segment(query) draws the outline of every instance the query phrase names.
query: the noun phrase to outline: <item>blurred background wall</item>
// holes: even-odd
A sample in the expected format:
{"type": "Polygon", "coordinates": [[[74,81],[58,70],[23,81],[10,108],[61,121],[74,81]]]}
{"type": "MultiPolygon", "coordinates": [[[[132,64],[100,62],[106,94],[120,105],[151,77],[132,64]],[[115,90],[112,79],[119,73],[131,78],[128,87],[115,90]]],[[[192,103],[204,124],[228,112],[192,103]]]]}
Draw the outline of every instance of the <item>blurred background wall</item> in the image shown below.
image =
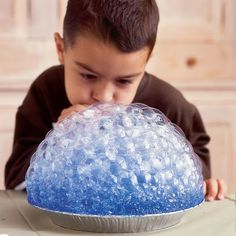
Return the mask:
{"type": "MultiPolygon", "coordinates": [[[[200,110],[208,132],[212,138],[210,147],[212,158],[213,177],[225,178],[231,192],[236,190],[236,13],[236,0],[200,0],[196,1],[182,0],[158,0],[161,16],[157,45],[148,66],[147,70],[172,84],[182,91],[188,100],[195,104],[200,110]]],[[[52,34],[56,31],[62,32],[62,23],[67,0],[0,0],[0,189],[4,188],[3,181],[4,165],[10,154],[12,145],[15,115],[16,109],[21,103],[31,82],[45,69],[58,63],[52,34]]]]}

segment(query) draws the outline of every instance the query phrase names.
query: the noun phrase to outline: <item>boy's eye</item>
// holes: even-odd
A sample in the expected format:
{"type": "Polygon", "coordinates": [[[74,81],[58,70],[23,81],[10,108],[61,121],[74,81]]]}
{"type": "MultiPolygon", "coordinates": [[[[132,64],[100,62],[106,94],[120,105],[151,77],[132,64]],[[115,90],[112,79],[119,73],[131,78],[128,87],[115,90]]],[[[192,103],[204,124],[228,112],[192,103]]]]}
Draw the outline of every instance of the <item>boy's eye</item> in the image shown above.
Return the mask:
{"type": "Polygon", "coordinates": [[[88,74],[83,73],[79,74],[85,79],[88,80],[92,80],[97,78],[97,76],[92,74],[88,74]]]}
{"type": "Polygon", "coordinates": [[[127,85],[133,83],[131,82],[133,81],[124,79],[120,79],[116,81],[118,82],[118,83],[122,85],[127,85]]]}

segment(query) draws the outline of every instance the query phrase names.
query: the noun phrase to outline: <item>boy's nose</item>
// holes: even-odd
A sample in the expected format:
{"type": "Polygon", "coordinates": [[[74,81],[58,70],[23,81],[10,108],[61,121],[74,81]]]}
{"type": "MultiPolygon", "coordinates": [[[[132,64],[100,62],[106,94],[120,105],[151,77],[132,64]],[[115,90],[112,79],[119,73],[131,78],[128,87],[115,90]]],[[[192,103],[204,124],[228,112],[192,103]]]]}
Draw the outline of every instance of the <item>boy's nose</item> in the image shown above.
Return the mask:
{"type": "Polygon", "coordinates": [[[99,86],[98,86],[94,89],[92,97],[98,102],[112,102],[113,100],[113,91],[111,86],[102,84],[99,86]]]}

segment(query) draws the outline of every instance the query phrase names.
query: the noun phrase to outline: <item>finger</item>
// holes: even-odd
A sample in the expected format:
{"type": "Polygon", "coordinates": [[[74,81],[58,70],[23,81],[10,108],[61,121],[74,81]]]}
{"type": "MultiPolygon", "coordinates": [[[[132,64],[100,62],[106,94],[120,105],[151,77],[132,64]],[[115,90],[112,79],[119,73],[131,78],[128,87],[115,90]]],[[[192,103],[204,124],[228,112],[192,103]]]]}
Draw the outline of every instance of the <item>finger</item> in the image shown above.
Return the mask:
{"type": "Polygon", "coordinates": [[[59,123],[63,121],[64,120],[64,116],[60,116],[57,121],[57,123],[59,123]]]}
{"type": "Polygon", "coordinates": [[[76,104],[68,108],[62,110],[61,114],[57,121],[60,122],[64,120],[65,118],[70,116],[85,109],[87,109],[85,108],[89,105],[86,105],[76,104]]]}
{"type": "Polygon", "coordinates": [[[61,111],[61,115],[59,116],[62,116],[68,112],[69,108],[65,109],[64,109],[61,111]]]}
{"type": "Polygon", "coordinates": [[[203,187],[204,197],[206,194],[206,182],[204,180],[203,187]]]}
{"type": "Polygon", "coordinates": [[[62,110],[61,115],[64,116],[62,115],[67,115],[71,113],[72,112],[78,112],[86,108],[87,107],[86,105],[76,104],[68,108],[62,110]]]}
{"type": "Polygon", "coordinates": [[[76,113],[75,111],[73,111],[65,113],[58,118],[58,119],[59,124],[61,122],[65,119],[76,113]]]}
{"type": "Polygon", "coordinates": [[[79,104],[77,104],[73,106],[74,111],[78,112],[83,110],[89,105],[85,105],[83,104],[84,105],[79,104]]]}
{"type": "Polygon", "coordinates": [[[218,191],[217,198],[220,200],[224,199],[224,195],[225,196],[227,191],[227,187],[225,183],[222,179],[217,179],[218,185],[218,191]]]}
{"type": "Polygon", "coordinates": [[[206,181],[206,191],[207,189],[206,196],[206,200],[211,201],[212,201],[216,198],[218,191],[218,184],[216,180],[214,179],[210,179],[206,181]]]}

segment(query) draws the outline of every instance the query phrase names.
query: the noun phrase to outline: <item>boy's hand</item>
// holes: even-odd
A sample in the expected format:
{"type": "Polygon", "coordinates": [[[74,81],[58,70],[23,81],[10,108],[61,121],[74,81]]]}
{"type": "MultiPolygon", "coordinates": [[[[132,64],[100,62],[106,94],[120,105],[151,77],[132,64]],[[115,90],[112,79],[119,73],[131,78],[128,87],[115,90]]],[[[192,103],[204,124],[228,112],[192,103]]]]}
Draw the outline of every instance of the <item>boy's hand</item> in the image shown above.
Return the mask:
{"type": "Polygon", "coordinates": [[[204,190],[205,198],[207,201],[220,200],[224,199],[225,193],[226,195],[227,187],[225,183],[222,179],[208,179],[204,181],[204,190]]]}
{"type": "Polygon", "coordinates": [[[83,110],[87,108],[85,107],[88,107],[88,105],[74,104],[76,105],[73,105],[70,107],[62,110],[62,111],[57,121],[57,122],[61,122],[62,121],[67,117],[71,116],[72,114],[76,114],[75,113],[83,110]]]}

